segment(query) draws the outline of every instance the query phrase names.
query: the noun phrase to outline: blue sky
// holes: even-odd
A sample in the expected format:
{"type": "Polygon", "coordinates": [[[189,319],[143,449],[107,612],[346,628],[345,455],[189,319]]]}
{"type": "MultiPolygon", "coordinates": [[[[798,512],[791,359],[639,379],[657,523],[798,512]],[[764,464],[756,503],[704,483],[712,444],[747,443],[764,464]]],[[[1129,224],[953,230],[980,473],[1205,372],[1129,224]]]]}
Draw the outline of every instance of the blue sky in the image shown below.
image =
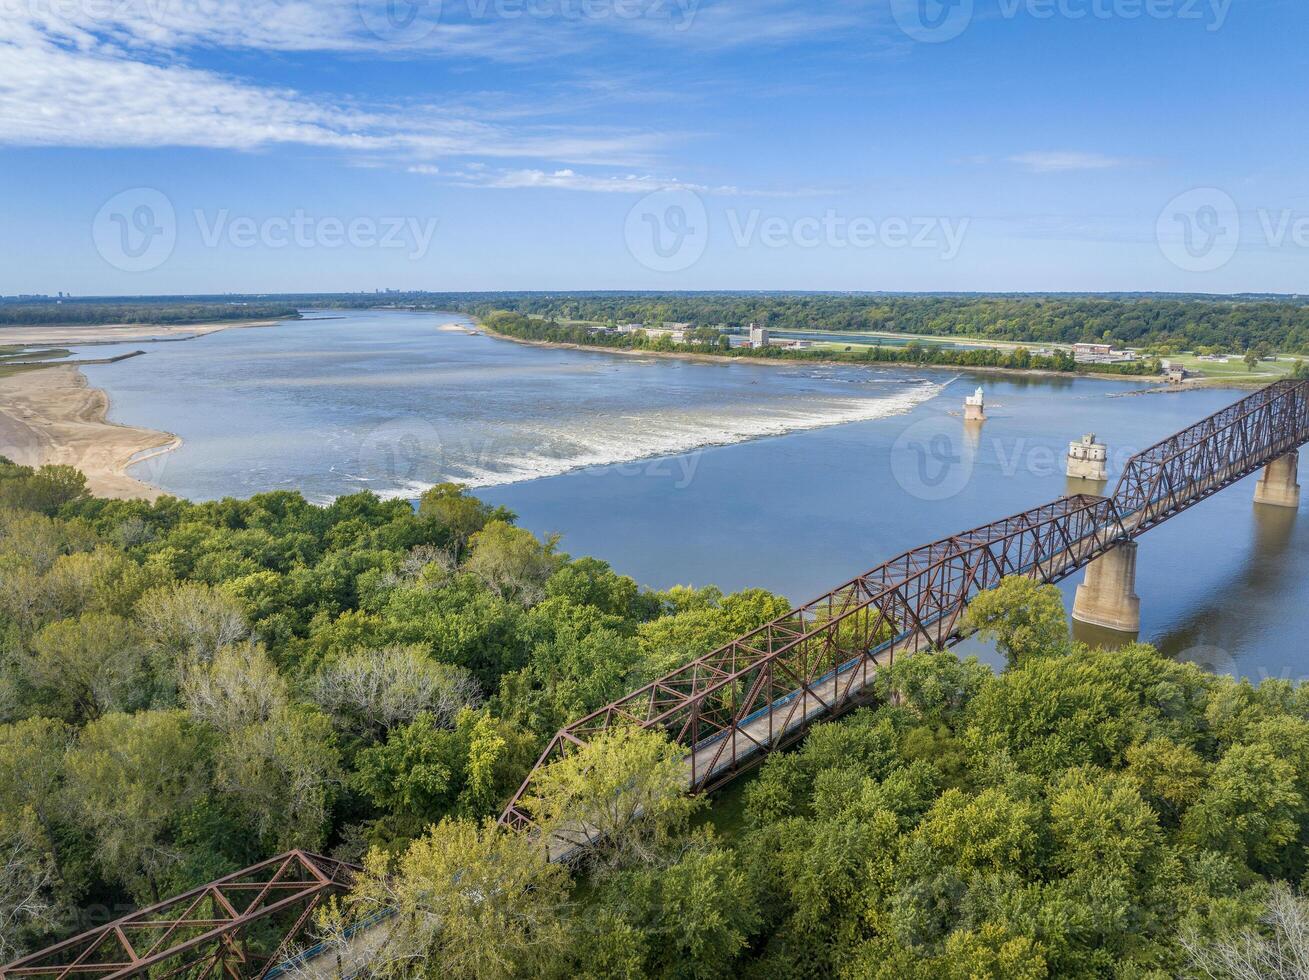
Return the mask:
{"type": "Polygon", "coordinates": [[[94,294],[402,289],[676,289],[1309,291],[1309,188],[1305,46],[1309,14],[1303,0],[948,0],[487,0],[0,0],[0,293],[94,294]]]}

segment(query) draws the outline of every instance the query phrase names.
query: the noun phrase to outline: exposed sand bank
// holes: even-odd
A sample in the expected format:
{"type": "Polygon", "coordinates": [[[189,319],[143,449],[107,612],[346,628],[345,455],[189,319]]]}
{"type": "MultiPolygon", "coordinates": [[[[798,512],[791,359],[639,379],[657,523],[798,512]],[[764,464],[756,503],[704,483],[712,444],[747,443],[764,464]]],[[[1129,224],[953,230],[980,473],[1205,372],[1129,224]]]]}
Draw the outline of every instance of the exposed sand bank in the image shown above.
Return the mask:
{"type": "Polygon", "coordinates": [[[171,325],[137,324],[11,326],[0,327],[0,345],[52,346],[78,344],[129,343],[153,340],[187,340],[228,329],[270,327],[278,325],[283,320],[253,320],[249,321],[226,321],[214,323],[171,325]]]}
{"type": "Polygon", "coordinates": [[[90,387],[84,375],[72,366],[62,365],[19,373],[0,379],[0,454],[24,465],[64,464],[74,466],[86,475],[91,492],[103,497],[155,499],[162,491],[127,475],[126,468],[144,454],[168,451],[181,444],[179,438],[167,433],[119,425],[106,420],[110,399],[102,390],[90,387]]]}

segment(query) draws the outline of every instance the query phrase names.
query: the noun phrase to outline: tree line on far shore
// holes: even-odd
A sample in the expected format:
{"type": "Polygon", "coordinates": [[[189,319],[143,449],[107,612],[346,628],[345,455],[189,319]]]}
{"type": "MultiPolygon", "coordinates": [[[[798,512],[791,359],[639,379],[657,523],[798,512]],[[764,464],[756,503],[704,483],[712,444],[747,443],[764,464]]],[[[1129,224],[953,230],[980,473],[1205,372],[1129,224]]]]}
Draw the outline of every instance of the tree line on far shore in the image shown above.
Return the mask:
{"type": "MultiPolygon", "coordinates": [[[[506,336],[533,341],[619,349],[708,354],[736,358],[775,360],[814,360],[856,363],[878,363],[967,367],[984,367],[1076,373],[1080,368],[1070,351],[1057,349],[1046,355],[1035,354],[1028,347],[954,347],[914,341],[904,345],[867,346],[853,343],[846,349],[769,347],[755,348],[731,347],[728,335],[712,328],[693,328],[685,343],[675,343],[667,334],[597,331],[578,324],[558,322],[500,310],[480,314],[486,328],[506,336]]],[[[1133,376],[1155,376],[1162,370],[1158,358],[1146,358],[1132,362],[1087,365],[1085,370],[1133,376]]]]}
{"type": "Polygon", "coordinates": [[[644,323],[681,322],[739,330],[756,321],[775,330],[872,331],[1043,344],[1104,343],[1141,349],[1164,356],[1185,351],[1240,354],[1262,344],[1279,353],[1309,353],[1309,305],[1303,299],[1194,297],[1178,296],[797,294],[675,293],[673,294],[519,294],[451,299],[451,304],[481,314],[497,309],[560,320],[602,323],[644,323]]]}

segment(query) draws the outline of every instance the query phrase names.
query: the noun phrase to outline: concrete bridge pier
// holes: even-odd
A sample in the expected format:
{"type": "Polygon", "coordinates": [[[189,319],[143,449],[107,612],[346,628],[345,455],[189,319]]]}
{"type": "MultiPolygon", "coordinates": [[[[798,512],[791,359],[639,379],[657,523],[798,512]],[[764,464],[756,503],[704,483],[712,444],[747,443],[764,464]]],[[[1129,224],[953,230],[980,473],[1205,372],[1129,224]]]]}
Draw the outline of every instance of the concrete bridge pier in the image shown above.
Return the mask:
{"type": "Polygon", "coordinates": [[[1255,495],[1255,503],[1292,508],[1298,508],[1300,501],[1300,487],[1298,483],[1298,467],[1299,453],[1295,452],[1272,461],[1264,470],[1257,485],[1255,495]]]}
{"type": "Polygon", "coordinates": [[[1094,561],[1087,568],[1083,583],[1077,588],[1072,617],[1079,622],[1123,633],[1139,633],[1141,623],[1140,612],[1140,599],[1135,591],[1137,546],[1136,542],[1123,542],[1094,561]]]}

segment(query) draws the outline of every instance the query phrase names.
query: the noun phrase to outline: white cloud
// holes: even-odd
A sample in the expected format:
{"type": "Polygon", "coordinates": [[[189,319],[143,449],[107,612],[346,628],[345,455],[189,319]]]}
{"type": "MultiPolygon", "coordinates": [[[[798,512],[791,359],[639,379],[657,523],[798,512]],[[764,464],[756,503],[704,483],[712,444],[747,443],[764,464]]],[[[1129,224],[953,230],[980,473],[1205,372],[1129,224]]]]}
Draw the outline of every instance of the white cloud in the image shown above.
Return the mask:
{"type": "Polygon", "coordinates": [[[255,85],[228,76],[167,61],[127,55],[116,45],[85,34],[74,37],[48,34],[38,24],[7,21],[0,27],[0,144],[97,147],[182,146],[251,150],[283,142],[420,161],[447,156],[470,155],[610,164],[636,163],[648,158],[665,136],[612,129],[484,121],[469,112],[432,106],[374,107],[338,104],[289,89],[255,85]]]}
{"type": "Polygon", "coordinates": [[[461,185],[505,189],[546,188],[601,193],[626,193],[645,194],[667,189],[676,189],[715,194],[738,194],[740,189],[733,187],[715,187],[646,175],[631,174],[621,175],[593,175],[581,174],[571,169],[562,169],[549,172],[538,169],[516,169],[491,172],[484,170],[474,170],[454,175],[461,185]]]}
{"type": "Polygon", "coordinates": [[[1035,151],[1011,156],[1009,160],[1035,173],[1048,173],[1109,169],[1129,165],[1131,161],[1124,158],[1118,158],[1096,153],[1072,151],[1035,151]]]}
{"type": "MultiPolygon", "coordinates": [[[[194,65],[203,52],[236,50],[342,52],[356,57],[559,58],[614,32],[705,47],[799,43],[833,29],[848,29],[872,19],[877,0],[833,0],[820,11],[799,0],[518,0],[431,0],[413,25],[387,19],[388,0],[0,0],[0,145],[108,147],[176,146],[247,150],[290,144],[341,151],[351,162],[422,168],[452,157],[520,160],[543,169],[502,170],[476,179],[487,186],[554,187],[600,192],[632,192],[686,184],[646,175],[598,176],[548,169],[548,165],[650,167],[658,152],[683,134],[643,131],[617,125],[548,124],[551,114],[577,111],[590,98],[610,103],[624,95],[605,88],[596,94],[574,86],[568,97],[534,105],[521,94],[484,93],[461,105],[371,104],[266,84],[194,65]]],[[[736,193],[735,188],[704,188],[717,193],[736,193]]]]}
{"type": "Polygon", "coordinates": [[[712,185],[644,174],[592,174],[580,173],[570,168],[548,171],[540,169],[490,169],[482,165],[469,165],[462,170],[446,175],[459,186],[498,189],[551,189],[593,193],[647,194],[663,190],[683,190],[711,196],[734,196],[764,198],[783,198],[820,196],[832,192],[815,188],[802,188],[779,190],[744,188],[732,185],[712,185]]]}

